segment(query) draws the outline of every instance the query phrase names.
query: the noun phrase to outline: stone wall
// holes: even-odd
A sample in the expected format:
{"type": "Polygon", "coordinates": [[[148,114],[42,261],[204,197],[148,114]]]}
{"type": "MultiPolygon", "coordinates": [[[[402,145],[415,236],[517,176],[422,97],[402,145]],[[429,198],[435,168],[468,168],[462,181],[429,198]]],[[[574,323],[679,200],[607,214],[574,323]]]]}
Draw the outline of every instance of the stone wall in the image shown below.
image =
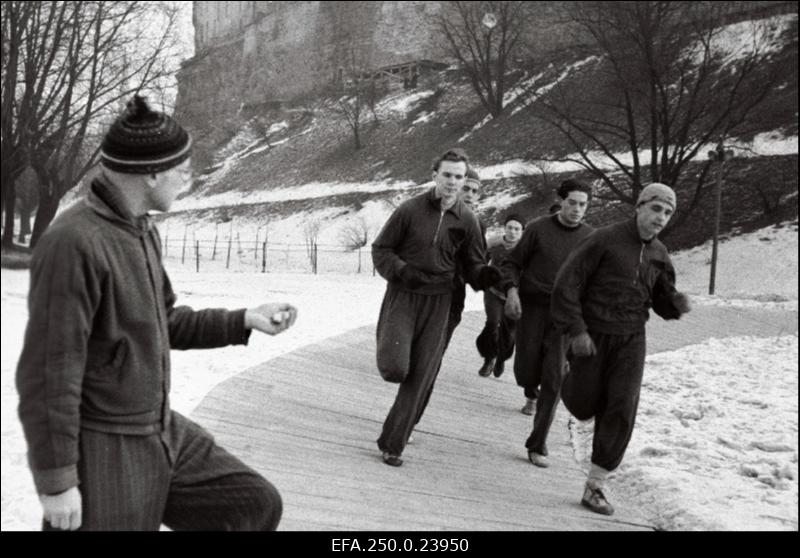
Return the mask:
{"type": "MultiPolygon", "coordinates": [[[[229,134],[249,108],[296,100],[316,93],[352,67],[375,68],[423,59],[442,59],[433,39],[432,24],[441,4],[437,2],[302,1],[298,2],[194,2],[194,23],[196,30],[196,56],[184,63],[178,76],[179,88],[177,113],[204,136],[198,145],[198,152],[229,134]]],[[[203,155],[199,155],[197,162],[203,164],[203,155]]]]}

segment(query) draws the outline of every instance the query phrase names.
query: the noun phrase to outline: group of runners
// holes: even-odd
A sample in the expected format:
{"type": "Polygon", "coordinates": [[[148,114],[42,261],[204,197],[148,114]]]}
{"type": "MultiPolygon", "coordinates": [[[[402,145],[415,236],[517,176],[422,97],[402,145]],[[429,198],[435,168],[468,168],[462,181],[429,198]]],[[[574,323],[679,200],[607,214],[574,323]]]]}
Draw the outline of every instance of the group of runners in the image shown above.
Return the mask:
{"type": "MultiPolygon", "coordinates": [[[[152,108],[138,95],[108,129],[101,144],[99,171],[85,198],[59,214],[40,239],[32,255],[28,303],[29,317],[16,374],[20,418],[28,448],[28,460],[43,511],[43,530],[157,530],[163,525],[175,530],[273,530],[282,515],[282,498],[271,482],[216,443],[209,432],[169,407],[170,350],[247,344],[252,330],[275,336],[295,324],[297,309],[289,303],[266,303],[249,309],[194,309],[179,305],[162,262],[160,239],[149,212],[168,210],[177,196],[191,185],[191,137],[175,119],[152,108]]],[[[689,311],[689,300],[675,290],[675,274],[665,247],[656,237],[676,210],[675,193],[665,184],[650,184],[641,190],[631,219],[593,231],[583,220],[592,192],[579,181],[567,180],[559,187],[560,207],[551,215],[528,222],[516,213],[505,217],[503,238],[485,245],[485,230],[473,211],[482,184],[463,151],[452,148],[437,158],[432,168],[433,188],[400,204],[373,242],[374,265],[387,284],[377,326],[377,366],[383,378],[399,387],[377,442],[385,464],[399,467],[407,444],[428,403],[447,346],[463,311],[466,285],[485,292],[487,322],[476,343],[483,360],[480,376],[500,376],[516,345],[514,374],[527,399],[523,411],[534,415],[532,432],[525,445],[533,465],[548,466],[546,439],[559,397],[578,419],[595,418],[592,464],[582,502],[598,513],[614,512],[603,493],[604,479],[621,461],[633,428],[645,354],[644,325],[650,308],[669,320],[689,311]]]]}

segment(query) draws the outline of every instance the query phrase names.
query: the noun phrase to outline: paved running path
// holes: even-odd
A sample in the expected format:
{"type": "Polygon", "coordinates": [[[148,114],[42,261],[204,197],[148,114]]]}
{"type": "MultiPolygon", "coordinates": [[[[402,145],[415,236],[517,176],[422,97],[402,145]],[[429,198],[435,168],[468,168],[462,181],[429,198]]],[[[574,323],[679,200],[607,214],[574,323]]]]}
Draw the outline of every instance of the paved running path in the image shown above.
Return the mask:
{"type": "MultiPolygon", "coordinates": [[[[374,365],[374,326],[363,327],[301,349],[240,373],[213,389],[191,416],[212,431],[220,443],[264,474],[280,489],[285,503],[281,530],[628,530],[651,529],[639,510],[613,495],[617,512],[612,518],[594,514],[578,505],[585,476],[573,457],[567,427],[568,412],[560,405],[549,440],[552,467],[543,471],[528,464],[524,443],[533,421],[518,411],[524,401],[508,362],[506,374],[499,379],[478,377],[479,358],[473,343],[484,322],[481,312],[468,312],[453,338],[427,411],[416,432],[414,442],[405,449],[403,466],[395,469],[382,463],[375,442],[397,389],[381,380],[374,365]]],[[[712,337],[739,335],[773,336],[797,331],[797,313],[701,306],[679,322],[665,322],[656,317],[650,323],[648,353],[671,350],[712,337]]]]}

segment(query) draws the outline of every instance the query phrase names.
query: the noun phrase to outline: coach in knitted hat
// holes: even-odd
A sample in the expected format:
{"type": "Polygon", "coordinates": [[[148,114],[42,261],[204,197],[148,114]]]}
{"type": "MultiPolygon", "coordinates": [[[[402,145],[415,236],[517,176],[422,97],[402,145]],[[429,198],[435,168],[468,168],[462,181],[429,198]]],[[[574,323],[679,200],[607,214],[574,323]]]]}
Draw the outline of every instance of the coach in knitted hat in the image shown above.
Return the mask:
{"type": "Polygon", "coordinates": [[[151,109],[144,98],[137,95],[128,104],[125,112],[111,125],[102,142],[100,156],[102,175],[97,188],[109,190],[111,197],[122,196],[119,202],[137,217],[151,210],[168,211],[177,196],[191,186],[191,138],[184,128],[170,116],[151,109]]]}
{"type": "Polygon", "coordinates": [[[128,103],[126,112],[115,120],[105,136],[101,148],[100,156],[103,166],[116,172],[132,174],[151,174],[171,169],[190,158],[191,138],[184,128],[171,117],[161,112],[151,110],[144,97],[137,95],[128,103]]]}
{"type": "Polygon", "coordinates": [[[32,255],[29,302],[29,321],[16,375],[20,417],[28,447],[28,458],[43,511],[44,527],[65,530],[158,530],[163,523],[173,530],[268,530],[276,528],[282,512],[281,496],[266,479],[219,446],[207,431],[169,407],[170,349],[208,348],[247,344],[253,329],[275,336],[293,324],[298,310],[286,303],[266,303],[251,309],[194,309],[179,305],[161,259],[161,240],[148,214],[152,210],[166,211],[179,192],[190,183],[190,136],[172,117],[150,109],[143,98],[137,96],[110,128],[102,143],[100,172],[92,182],[87,197],[60,213],[41,237],[32,255]]]}

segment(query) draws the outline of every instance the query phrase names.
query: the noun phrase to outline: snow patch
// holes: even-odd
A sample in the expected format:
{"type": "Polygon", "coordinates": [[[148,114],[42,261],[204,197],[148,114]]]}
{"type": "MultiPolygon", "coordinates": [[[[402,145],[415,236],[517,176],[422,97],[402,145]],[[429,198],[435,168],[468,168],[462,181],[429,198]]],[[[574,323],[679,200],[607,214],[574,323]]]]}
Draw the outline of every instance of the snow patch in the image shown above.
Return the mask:
{"type": "Polygon", "coordinates": [[[717,305],[770,307],[774,309],[796,309],[798,297],[798,232],[796,223],[785,222],[778,227],[771,226],[750,233],[719,241],[718,250],[717,273],[715,283],[715,298],[707,295],[710,274],[711,241],[690,249],[673,254],[671,258],[677,271],[677,285],[680,290],[702,296],[693,299],[702,304],[717,305]]]}
{"type": "MultiPolygon", "coordinates": [[[[718,339],[647,357],[636,426],[624,460],[610,478],[610,489],[624,494],[640,506],[650,520],[659,528],[669,530],[797,530],[797,509],[798,339],[797,334],[773,338],[742,337],[718,339]]],[[[591,453],[593,421],[579,423],[573,419],[571,429],[576,457],[585,465],[591,453]]]]}
{"type": "MultiPolygon", "coordinates": [[[[597,56],[592,56],[576,62],[570,65],[553,81],[537,89],[523,101],[521,105],[512,110],[512,115],[520,110],[551,89],[558,83],[565,78],[571,73],[577,70],[586,64],[599,59],[597,56]]],[[[523,95],[529,93],[536,83],[546,74],[547,70],[527,79],[523,78],[521,82],[511,89],[505,92],[503,96],[503,106],[505,107],[510,105],[523,95]]],[[[486,125],[492,118],[491,114],[476,124],[467,132],[458,139],[457,144],[471,136],[474,132],[486,125]]]]}
{"type": "Polygon", "coordinates": [[[412,122],[412,126],[419,124],[425,123],[429,121],[434,117],[435,117],[435,113],[429,112],[423,112],[412,122]]]}
{"type": "MultiPolygon", "coordinates": [[[[558,158],[527,161],[518,159],[487,167],[482,170],[482,178],[494,178],[512,176],[534,175],[543,173],[565,173],[585,170],[585,161],[579,153],[574,153],[558,158]]],[[[758,134],[751,141],[731,140],[725,145],[733,150],[736,157],[742,158],[798,154],[798,136],[784,136],[781,131],[776,130],[758,134]]],[[[614,153],[610,156],[598,150],[586,152],[586,158],[598,168],[607,171],[619,168],[616,161],[630,169],[633,165],[633,152],[622,152],[614,153]]],[[[708,152],[715,149],[716,145],[706,144],[699,147],[692,161],[706,161],[708,152]]],[[[641,149],[638,156],[641,165],[650,160],[650,150],[641,149]]]]}
{"type": "MultiPolygon", "coordinates": [[[[729,65],[741,60],[755,55],[761,57],[778,51],[784,46],[783,35],[797,19],[797,14],[785,14],[762,19],[743,21],[720,27],[714,30],[709,46],[712,54],[719,57],[723,66],[729,65]]],[[[692,57],[694,62],[701,63],[704,58],[704,47],[699,43],[689,48],[686,55],[692,57]]]]}
{"type": "Polygon", "coordinates": [[[390,182],[346,183],[339,182],[331,183],[312,183],[297,187],[266,190],[256,190],[248,192],[232,191],[207,196],[195,195],[185,197],[175,201],[172,208],[172,212],[247,204],[253,204],[317,198],[359,192],[372,193],[390,190],[403,190],[416,185],[410,181],[390,182]]]}
{"type": "Polygon", "coordinates": [[[406,114],[412,110],[419,102],[435,94],[434,90],[424,90],[413,93],[391,96],[383,100],[376,105],[376,112],[380,114],[392,113],[397,113],[406,114]]]}

